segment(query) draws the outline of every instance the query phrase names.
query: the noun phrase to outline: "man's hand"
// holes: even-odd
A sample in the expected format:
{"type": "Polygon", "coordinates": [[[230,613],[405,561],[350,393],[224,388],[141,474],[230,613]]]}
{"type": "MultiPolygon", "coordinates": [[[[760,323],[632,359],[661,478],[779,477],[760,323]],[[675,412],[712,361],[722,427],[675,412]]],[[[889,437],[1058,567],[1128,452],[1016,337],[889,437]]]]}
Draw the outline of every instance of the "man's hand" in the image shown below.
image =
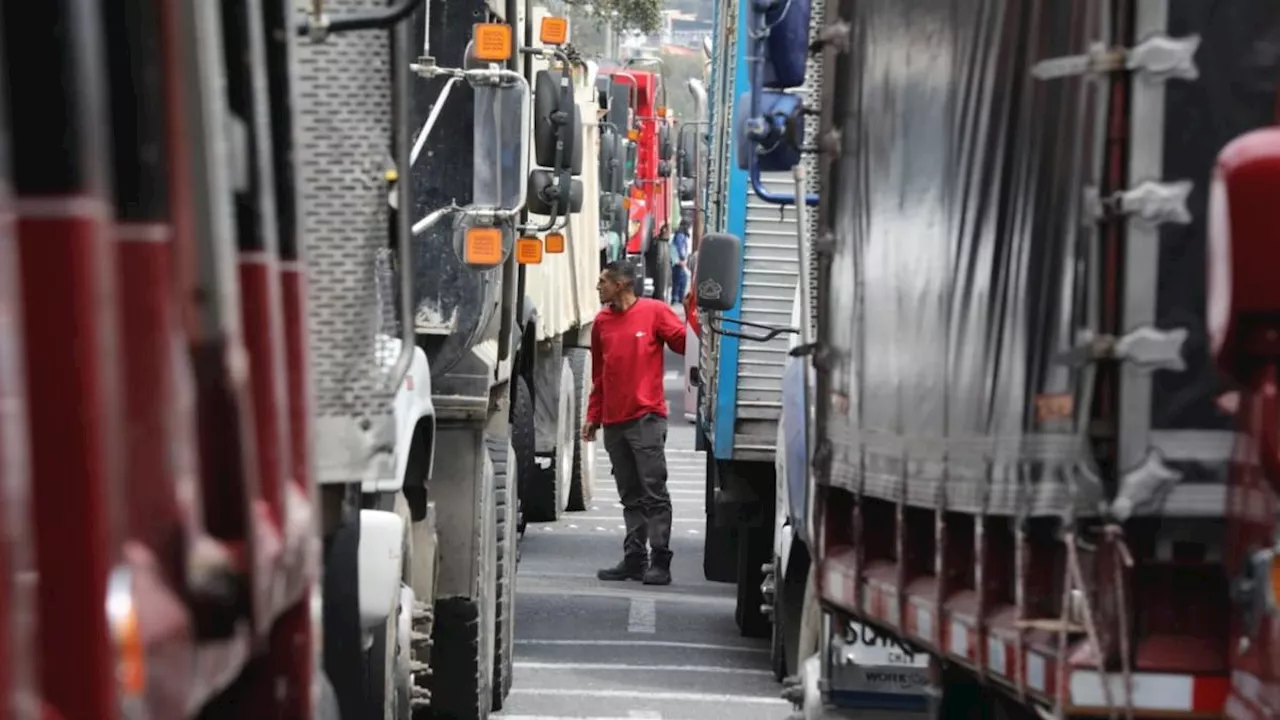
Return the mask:
{"type": "Polygon", "coordinates": [[[595,441],[599,424],[591,422],[586,422],[583,426],[581,432],[582,440],[590,442],[595,441]]]}

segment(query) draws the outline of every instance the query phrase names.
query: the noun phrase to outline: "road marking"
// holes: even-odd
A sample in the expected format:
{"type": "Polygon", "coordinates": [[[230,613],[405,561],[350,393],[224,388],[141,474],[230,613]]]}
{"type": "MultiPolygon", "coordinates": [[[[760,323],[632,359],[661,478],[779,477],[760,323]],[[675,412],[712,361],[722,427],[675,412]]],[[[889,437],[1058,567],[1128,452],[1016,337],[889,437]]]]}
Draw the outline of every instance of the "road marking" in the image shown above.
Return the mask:
{"type": "MultiPolygon", "coordinates": [[[[615,521],[619,518],[615,516],[585,515],[575,515],[574,518],[580,521],[601,521],[606,522],[615,521]]],[[[673,518],[672,522],[687,522],[706,523],[706,518],[673,518]]]]}
{"type": "Polygon", "coordinates": [[[632,710],[628,712],[628,717],[640,720],[662,720],[662,714],[656,711],[636,710],[632,710]]]}
{"type": "Polygon", "coordinates": [[[657,702],[671,701],[676,702],[703,702],[707,703],[768,705],[791,708],[792,704],[788,701],[778,697],[686,692],[657,692],[649,690],[639,691],[611,690],[590,690],[512,687],[510,694],[516,695],[624,699],[657,702]]]}
{"type": "Polygon", "coordinates": [[[768,648],[721,644],[699,643],[672,641],[642,640],[577,640],[555,639],[517,639],[513,641],[517,645],[544,646],[572,646],[631,647],[636,646],[729,652],[768,653],[768,648]]]}
{"type": "Polygon", "coordinates": [[[772,670],[701,665],[646,665],[632,664],[567,662],[563,663],[547,662],[525,662],[515,661],[513,667],[525,669],[552,670],[621,671],[713,673],[761,676],[772,676],[772,670]]]}
{"type": "MultiPolygon", "coordinates": [[[[491,716],[503,720],[631,720],[632,716],[570,716],[536,715],[509,715],[499,712],[491,716]]],[[[661,716],[657,716],[660,720],[661,716]]]]}
{"type": "Polygon", "coordinates": [[[594,576],[568,577],[563,578],[553,575],[533,576],[520,579],[525,574],[519,573],[516,578],[521,595],[533,595],[557,597],[589,597],[631,599],[638,596],[666,603],[680,603],[702,605],[719,608],[732,607],[736,602],[735,597],[728,595],[720,596],[678,591],[656,592],[633,589],[616,589],[603,587],[593,584],[599,582],[594,576]]]}
{"type": "Polygon", "coordinates": [[[653,634],[656,630],[656,605],[653,599],[632,598],[630,602],[628,624],[628,632],[635,633],[653,634]]]}

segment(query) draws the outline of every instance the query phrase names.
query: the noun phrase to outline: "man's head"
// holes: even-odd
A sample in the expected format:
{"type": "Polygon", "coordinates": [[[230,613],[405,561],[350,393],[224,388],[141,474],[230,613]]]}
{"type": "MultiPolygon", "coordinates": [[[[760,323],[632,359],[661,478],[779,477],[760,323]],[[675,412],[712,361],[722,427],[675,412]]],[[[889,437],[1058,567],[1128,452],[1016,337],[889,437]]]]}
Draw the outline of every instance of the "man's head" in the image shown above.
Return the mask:
{"type": "Polygon", "coordinates": [[[690,224],[688,220],[681,220],[678,227],[678,232],[684,234],[688,234],[690,229],[690,224]]]}
{"type": "Polygon", "coordinates": [[[609,264],[602,270],[597,283],[597,290],[600,302],[604,304],[612,304],[616,306],[623,300],[634,300],[636,275],[635,270],[627,260],[618,260],[609,264]]]}

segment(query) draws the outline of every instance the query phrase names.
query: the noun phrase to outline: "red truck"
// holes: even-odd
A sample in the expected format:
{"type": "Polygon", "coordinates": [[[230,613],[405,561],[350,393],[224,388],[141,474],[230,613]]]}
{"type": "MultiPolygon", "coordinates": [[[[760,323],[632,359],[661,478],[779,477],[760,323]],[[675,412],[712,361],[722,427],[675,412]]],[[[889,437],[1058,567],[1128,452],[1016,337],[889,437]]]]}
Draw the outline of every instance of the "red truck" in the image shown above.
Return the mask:
{"type": "Polygon", "coordinates": [[[670,296],[671,277],[669,240],[675,230],[673,218],[677,217],[674,143],[676,124],[664,101],[666,91],[662,73],[626,67],[601,70],[610,76],[613,84],[629,89],[629,120],[628,137],[634,144],[634,175],[628,192],[628,226],[626,234],[626,254],[643,269],[644,294],[666,299],[670,296]],[[664,227],[668,234],[659,239],[664,227]]]}

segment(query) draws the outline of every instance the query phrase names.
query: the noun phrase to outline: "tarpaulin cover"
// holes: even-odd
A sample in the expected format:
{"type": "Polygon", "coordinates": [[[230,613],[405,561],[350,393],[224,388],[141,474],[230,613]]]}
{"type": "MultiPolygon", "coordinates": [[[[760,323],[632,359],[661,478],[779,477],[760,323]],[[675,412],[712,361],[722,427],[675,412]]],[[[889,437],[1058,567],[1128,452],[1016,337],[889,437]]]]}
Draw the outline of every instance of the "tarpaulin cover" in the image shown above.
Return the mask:
{"type": "Polygon", "coordinates": [[[1132,46],[1132,38],[1112,38],[1102,2],[1003,2],[999,0],[863,0],[843,4],[854,36],[837,69],[842,155],[823,194],[838,243],[824,292],[825,332],[837,368],[826,413],[834,453],[832,483],[880,497],[968,512],[1053,514],[1095,512],[1115,489],[1099,480],[1084,432],[1094,374],[1090,366],[1063,362],[1081,330],[1096,328],[1101,292],[1118,292],[1126,331],[1186,329],[1181,371],[1124,369],[1122,396],[1131,405],[1121,418],[1122,478],[1162,479],[1163,486],[1135,494],[1136,511],[1208,516],[1222,512],[1221,467],[1230,447],[1229,420],[1215,403],[1222,385],[1207,362],[1204,338],[1204,192],[1213,159],[1228,139],[1272,119],[1279,66],[1277,11],[1264,1],[1136,3],[1137,27],[1155,17],[1171,37],[1199,33],[1198,80],[1131,81],[1132,108],[1155,105],[1116,131],[1130,142],[1127,188],[1145,181],[1193,180],[1190,225],[1162,224],[1149,241],[1136,229],[1125,240],[1138,244],[1109,284],[1103,276],[1097,225],[1086,219],[1086,192],[1101,181],[1108,85],[1078,76],[1041,80],[1030,75],[1037,61],[1081,54],[1094,43],[1132,46]]]}

